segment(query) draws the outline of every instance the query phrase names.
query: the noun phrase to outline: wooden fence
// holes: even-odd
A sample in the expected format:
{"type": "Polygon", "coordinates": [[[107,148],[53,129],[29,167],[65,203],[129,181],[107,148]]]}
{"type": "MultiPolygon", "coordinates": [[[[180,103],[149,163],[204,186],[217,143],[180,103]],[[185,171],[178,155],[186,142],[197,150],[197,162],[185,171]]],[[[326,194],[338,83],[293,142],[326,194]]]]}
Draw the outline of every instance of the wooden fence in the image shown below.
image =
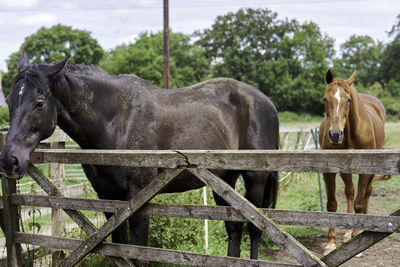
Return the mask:
{"type": "Polygon", "coordinates": [[[400,232],[400,210],[388,216],[311,212],[269,210],[256,208],[233,189],[207,169],[268,170],[279,171],[369,173],[394,175],[400,173],[400,150],[276,151],[255,150],[225,151],[135,151],[38,149],[31,156],[28,173],[50,196],[21,195],[16,193],[14,179],[2,177],[3,197],[7,244],[7,258],[8,266],[21,266],[21,243],[43,247],[68,250],[73,250],[60,264],[60,266],[73,266],[89,253],[97,253],[112,257],[119,266],[128,266],[129,262],[126,258],[199,266],[299,266],[294,264],[206,255],[165,249],[106,243],[104,239],[127,218],[140,209],[150,216],[156,215],[238,221],[250,221],[304,266],[337,266],[394,232],[400,232]],[[148,167],[159,167],[165,169],[156,179],[129,201],[121,201],[78,199],[65,198],[60,192],[32,163],[61,163],[148,167]],[[87,240],[82,240],[31,234],[19,232],[17,210],[18,205],[33,205],[63,209],[89,236],[87,240]],[[233,207],[165,206],[146,203],[184,170],[188,170],[229,203],[233,207]],[[319,258],[279,227],[279,224],[284,224],[361,229],[362,233],[325,257],[319,258]],[[91,210],[113,212],[114,216],[98,229],[78,210],[91,210]]]}

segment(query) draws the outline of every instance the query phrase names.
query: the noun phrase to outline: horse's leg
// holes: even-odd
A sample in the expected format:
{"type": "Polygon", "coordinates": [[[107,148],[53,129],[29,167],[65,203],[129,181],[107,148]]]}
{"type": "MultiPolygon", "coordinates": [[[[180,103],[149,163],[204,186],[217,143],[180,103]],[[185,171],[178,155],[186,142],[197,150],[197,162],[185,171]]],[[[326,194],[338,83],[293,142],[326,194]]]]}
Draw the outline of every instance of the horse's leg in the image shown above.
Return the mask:
{"type": "Polygon", "coordinates": [[[369,200],[372,193],[372,186],[373,178],[375,177],[373,177],[368,184],[366,190],[366,194],[365,203],[363,211],[364,214],[367,214],[368,212],[368,210],[369,200]]]}
{"type": "MultiPolygon", "coordinates": [[[[150,217],[139,214],[135,214],[129,218],[130,237],[131,237],[130,243],[134,245],[147,246],[148,244],[149,222],[149,218],[150,217]]],[[[132,259],[133,264],[137,267],[148,266],[148,265],[147,261],[142,261],[134,259],[132,259]]]]}
{"type": "MultiPolygon", "coordinates": [[[[100,199],[108,199],[112,200],[116,199],[120,200],[124,200],[125,192],[118,192],[116,193],[113,189],[115,188],[111,185],[107,184],[107,181],[109,184],[109,176],[107,172],[109,168],[104,166],[82,165],[82,167],[86,175],[100,199]]],[[[125,222],[115,230],[112,234],[112,243],[118,243],[127,244],[128,242],[127,227],[127,223],[125,222]]],[[[104,213],[107,220],[114,214],[112,213],[104,213]]]]}
{"type": "MultiPolygon", "coordinates": [[[[340,174],[345,185],[345,189],[344,189],[347,200],[347,213],[354,213],[354,187],[351,174],[346,174],[342,173],[340,174]]],[[[346,242],[351,239],[353,231],[352,229],[348,229],[345,234],[342,242],[346,242]]]]}
{"type": "MultiPolygon", "coordinates": [[[[264,194],[266,185],[266,181],[268,178],[268,172],[258,172],[253,171],[253,172],[243,172],[243,178],[245,182],[246,192],[246,198],[254,205],[259,208],[264,208],[264,194]]],[[[258,259],[258,250],[262,232],[255,226],[251,223],[248,223],[247,225],[249,232],[251,244],[251,250],[250,259],[258,259]]]]}
{"type": "MultiPolygon", "coordinates": [[[[360,174],[359,177],[357,195],[355,200],[354,207],[356,213],[365,213],[366,215],[368,208],[368,204],[369,198],[372,192],[372,183],[374,176],[373,174],[360,174]]],[[[353,237],[354,236],[360,233],[359,229],[353,233],[353,237]]]]}
{"type": "MultiPolygon", "coordinates": [[[[225,227],[227,232],[228,238],[228,251],[227,255],[233,257],[240,257],[240,247],[243,229],[243,222],[239,222],[225,221],[225,227]]],[[[234,187],[235,184],[238,177],[238,174],[235,172],[231,172],[213,171],[213,173],[221,178],[231,186],[234,187]]],[[[222,198],[213,192],[214,198],[217,205],[222,206],[229,206],[229,204],[222,198]]]]}
{"type": "Polygon", "coordinates": [[[368,208],[368,204],[367,202],[372,192],[372,188],[371,184],[374,177],[374,175],[366,174],[360,174],[359,177],[358,186],[358,190],[354,205],[355,212],[358,213],[366,213],[368,208]]]}
{"type": "MultiPolygon", "coordinates": [[[[336,212],[337,210],[337,203],[335,195],[336,184],[335,182],[336,174],[334,173],[324,173],[323,175],[326,186],[327,192],[327,210],[330,212],[336,212]]],[[[335,229],[333,228],[329,228],[328,237],[328,242],[326,246],[325,247],[324,255],[328,254],[332,251],[336,249],[336,236],[335,229]]]]}
{"type": "MultiPolygon", "coordinates": [[[[128,240],[127,231],[128,230],[126,221],[124,223],[119,226],[116,230],[112,232],[112,242],[115,243],[128,244],[128,240]]],[[[107,220],[112,216],[115,215],[112,213],[104,213],[107,220]]]]}

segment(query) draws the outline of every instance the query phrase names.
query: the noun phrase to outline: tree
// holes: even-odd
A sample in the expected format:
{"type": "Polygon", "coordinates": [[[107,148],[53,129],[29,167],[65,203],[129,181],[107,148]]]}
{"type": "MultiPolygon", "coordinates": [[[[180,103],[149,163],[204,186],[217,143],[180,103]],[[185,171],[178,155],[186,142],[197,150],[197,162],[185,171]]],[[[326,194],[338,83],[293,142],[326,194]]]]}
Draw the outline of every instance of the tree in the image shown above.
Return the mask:
{"type": "Polygon", "coordinates": [[[341,45],[341,58],[336,61],[336,69],[339,77],[349,77],[355,70],[357,73],[357,81],[366,86],[371,85],[379,79],[382,56],[382,54],[384,47],[381,41],[376,42],[369,36],[362,36],[352,35],[346,42],[341,45]]]}
{"type": "Polygon", "coordinates": [[[18,52],[12,53],[7,61],[8,74],[7,72],[4,76],[4,85],[3,89],[5,96],[9,93],[12,87],[12,80],[17,73],[17,62],[20,55],[23,50],[28,52],[31,64],[38,63],[49,63],[59,61],[66,57],[67,55],[71,55],[70,62],[89,65],[97,65],[105,53],[102,48],[98,43],[97,40],[92,38],[89,32],[58,24],[50,28],[41,27],[36,33],[26,37],[18,52]]]}
{"type": "Polygon", "coordinates": [[[322,101],[321,101],[324,89],[323,76],[328,67],[329,59],[334,55],[333,44],[333,39],[321,33],[317,25],[311,22],[300,24],[295,20],[279,19],[277,14],[267,9],[242,9],[237,12],[217,17],[212,27],[196,34],[199,39],[197,43],[206,50],[206,55],[213,61],[213,75],[231,77],[251,84],[258,88],[271,98],[279,110],[304,111],[315,113],[323,113],[322,101]]]}
{"type": "MultiPolygon", "coordinates": [[[[162,32],[156,33],[146,33],[141,34],[135,43],[127,45],[121,45],[110,51],[101,63],[100,66],[111,74],[127,74],[131,73],[136,75],[151,82],[159,87],[163,87],[163,36],[162,32]]],[[[204,50],[190,42],[190,36],[179,33],[174,33],[170,32],[170,64],[171,86],[173,88],[188,86],[208,78],[210,61],[204,56],[204,50]]]]}

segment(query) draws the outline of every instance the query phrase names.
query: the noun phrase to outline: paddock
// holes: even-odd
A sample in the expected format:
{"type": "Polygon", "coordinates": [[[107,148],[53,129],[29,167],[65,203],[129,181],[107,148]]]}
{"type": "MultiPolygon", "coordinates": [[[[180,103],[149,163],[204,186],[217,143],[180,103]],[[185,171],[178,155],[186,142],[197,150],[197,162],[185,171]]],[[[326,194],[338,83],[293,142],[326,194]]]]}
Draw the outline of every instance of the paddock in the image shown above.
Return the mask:
{"type": "Polygon", "coordinates": [[[198,266],[337,266],[393,233],[400,232],[400,209],[389,216],[274,210],[256,208],[239,194],[206,169],[268,170],[290,172],[333,172],[370,173],[394,175],[400,173],[400,150],[368,150],[312,151],[291,150],[271,151],[258,150],[254,151],[149,151],[81,150],[49,149],[38,149],[32,155],[28,173],[50,196],[21,195],[16,193],[15,179],[3,177],[3,200],[7,246],[7,266],[18,266],[21,261],[21,244],[30,244],[41,247],[68,250],[72,251],[59,266],[71,266],[90,253],[97,253],[114,258],[118,266],[129,266],[128,257],[151,261],[198,266]],[[203,219],[241,221],[250,221],[258,227],[299,262],[299,265],[286,263],[207,255],[164,249],[114,244],[102,242],[120,223],[137,211],[148,215],[167,216],[203,219]],[[158,167],[167,169],[155,182],[150,184],[129,202],[66,198],[32,163],[58,163],[112,165],[120,166],[158,167]],[[17,210],[19,205],[26,205],[57,208],[63,209],[90,237],[86,240],[81,240],[31,234],[19,232],[17,210]],[[232,207],[212,207],[145,204],[178,174],[185,169],[189,170],[229,203],[232,207]],[[319,258],[280,228],[279,224],[360,229],[364,232],[327,256],[319,258]],[[89,220],[83,216],[80,210],[89,210],[115,212],[114,217],[97,230],[89,220]]]}

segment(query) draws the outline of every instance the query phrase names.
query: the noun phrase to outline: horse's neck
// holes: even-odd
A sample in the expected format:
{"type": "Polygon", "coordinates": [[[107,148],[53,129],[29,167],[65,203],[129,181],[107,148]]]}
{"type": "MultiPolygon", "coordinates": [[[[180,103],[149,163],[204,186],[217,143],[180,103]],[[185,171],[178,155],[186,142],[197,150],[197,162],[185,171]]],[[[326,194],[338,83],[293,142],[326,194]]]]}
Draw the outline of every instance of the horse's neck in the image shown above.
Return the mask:
{"type": "Polygon", "coordinates": [[[56,97],[58,101],[58,126],[64,131],[83,148],[108,148],[104,136],[107,132],[107,124],[116,114],[120,107],[118,107],[119,102],[112,100],[123,93],[121,88],[115,88],[110,80],[94,81],[93,80],[79,79],[80,88],[64,88],[68,93],[59,95],[56,97]]]}
{"type": "Polygon", "coordinates": [[[368,119],[368,112],[355,88],[352,86],[350,89],[350,93],[352,101],[349,112],[349,117],[347,121],[346,127],[351,134],[346,136],[355,136],[354,133],[358,133],[362,132],[360,128],[365,127],[365,123],[368,119]]]}

